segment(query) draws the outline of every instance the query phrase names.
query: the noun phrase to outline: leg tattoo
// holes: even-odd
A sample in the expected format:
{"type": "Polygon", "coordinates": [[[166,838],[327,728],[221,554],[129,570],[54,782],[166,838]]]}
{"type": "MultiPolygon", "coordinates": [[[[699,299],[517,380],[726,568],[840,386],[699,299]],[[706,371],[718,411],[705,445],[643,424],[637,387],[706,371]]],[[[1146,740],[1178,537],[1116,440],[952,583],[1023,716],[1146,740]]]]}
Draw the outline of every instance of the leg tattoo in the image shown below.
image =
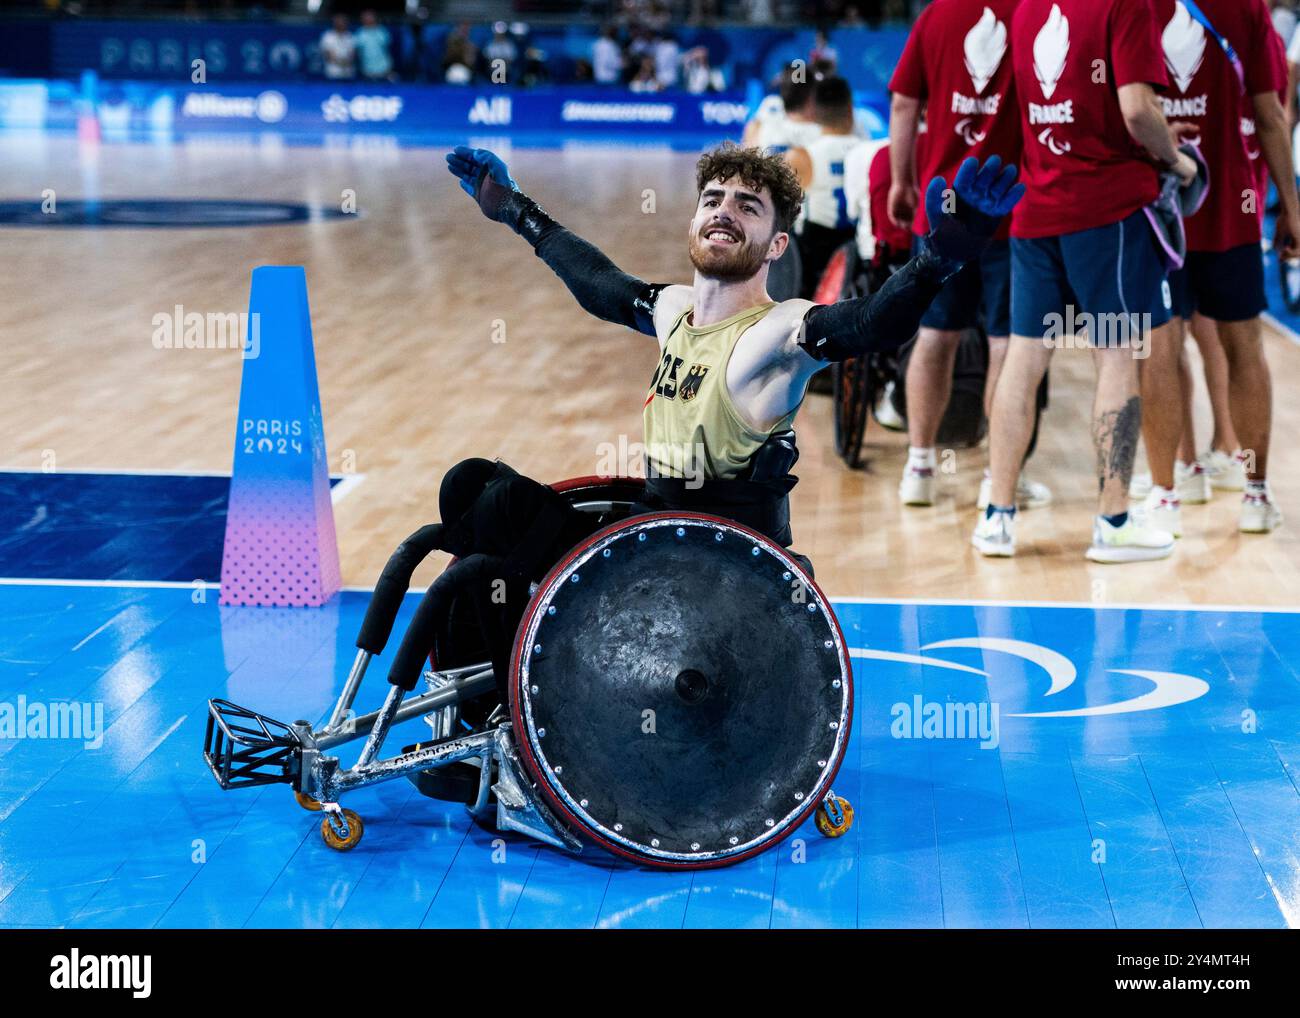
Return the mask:
{"type": "Polygon", "coordinates": [[[1134,396],[1127,401],[1121,409],[1104,411],[1094,420],[1093,436],[1097,459],[1099,491],[1103,490],[1108,479],[1118,479],[1124,488],[1128,487],[1131,478],[1141,423],[1141,402],[1139,397],[1134,396]]]}

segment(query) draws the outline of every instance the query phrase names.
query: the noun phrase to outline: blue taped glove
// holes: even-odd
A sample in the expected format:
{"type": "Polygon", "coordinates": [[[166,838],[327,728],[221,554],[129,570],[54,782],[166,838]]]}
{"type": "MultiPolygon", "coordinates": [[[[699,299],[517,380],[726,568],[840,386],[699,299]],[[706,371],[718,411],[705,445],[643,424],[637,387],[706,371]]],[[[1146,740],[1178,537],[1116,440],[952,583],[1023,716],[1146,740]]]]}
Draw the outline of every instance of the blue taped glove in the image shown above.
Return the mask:
{"type": "Polygon", "coordinates": [[[495,221],[505,221],[503,205],[512,192],[517,193],[519,188],[511,177],[504,161],[491,151],[484,149],[472,149],[465,146],[458,146],[445,156],[450,171],[459,179],[462,190],[475,199],[486,216],[495,221]]]}
{"type": "Polygon", "coordinates": [[[949,274],[979,255],[997,230],[1001,220],[1025,194],[1025,184],[1015,182],[1017,170],[1013,164],[1003,167],[999,156],[991,155],[981,167],[974,157],[967,158],[960,166],[953,182],[952,195],[956,200],[950,203],[946,179],[934,177],[926,189],[925,204],[930,230],[925,239],[927,248],[943,265],[945,274],[949,274]]]}

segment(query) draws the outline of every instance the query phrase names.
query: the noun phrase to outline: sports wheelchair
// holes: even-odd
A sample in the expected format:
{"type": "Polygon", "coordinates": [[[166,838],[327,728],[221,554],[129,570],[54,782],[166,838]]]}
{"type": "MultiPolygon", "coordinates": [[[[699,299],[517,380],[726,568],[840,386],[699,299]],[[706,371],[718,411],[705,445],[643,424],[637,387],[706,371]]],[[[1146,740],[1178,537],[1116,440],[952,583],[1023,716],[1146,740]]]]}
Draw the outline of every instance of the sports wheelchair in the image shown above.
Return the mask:
{"type": "Polygon", "coordinates": [[[494,668],[464,580],[469,560],[453,561],[425,593],[392,661],[383,706],[357,718],[352,709],[368,667],[384,650],[414,569],[430,550],[415,533],[395,551],[381,575],[357,640],[358,654],[331,713],[321,724],[281,722],[225,700],[210,700],[203,758],[223,789],[286,783],[304,809],[323,812],[320,835],[331,849],[350,850],[363,838],[363,820],[338,800],[353,789],[405,776],[426,796],[463,801],[476,819],[575,853],[590,843],[650,868],[697,869],[731,864],[774,846],[811,815],[824,836],[840,836],[852,826],[853,807],[831,789],[849,738],[854,701],[850,658],[831,605],[799,558],[753,530],[717,516],[691,512],[634,512],[643,482],[630,478],[588,477],[549,486],[590,520],[590,532],[530,585],[503,677],[494,668]],[[431,737],[386,758],[380,753],[394,724],[418,717],[430,724],[431,737]],[[359,756],[349,768],[335,754],[344,743],[365,740],[359,756]],[[411,695],[422,673],[425,691],[411,695]]]}
{"type": "MultiPolygon", "coordinates": [[[[835,451],[851,469],[862,466],[861,452],[870,413],[887,394],[897,419],[906,420],[906,369],[915,342],[914,338],[896,352],[878,353],[837,362],[831,367],[835,451]]],[[[982,327],[967,330],[958,351],[954,370],[953,391],[939,431],[938,442],[948,446],[974,446],[983,438],[986,425],[983,410],[983,386],[988,368],[988,342],[982,327]]],[[[868,262],[860,256],[856,242],[850,241],[834,253],[818,285],[816,300],[822,304],[867,295],[881,288],[895,269],[906,263],[907,256],[883,250],[877,258],[868,262]]]]}
{"type": "MultiPolygon", "coordinates": [[[[859,468],[869,412],[878,411],[886,393],[895,418],[905,424],[907,413],[905,378],[915,343],[915,336],[895,352],[879,353],[835,363],[831,368],[835,451],[850,468],[859,468]]],[[[972,447],[979,444],[987,432],[987,422],[984,411],[984,390],[989,368],[989,342],[983,321],[964,333],[955,358],[951,396],[939,428],[936,442],[945,447],[972,447]]],[[[907,258],[887,251],[871,262],[862,259],[853,241],[836,251],[820,281],[816,295],[818,303],[828,303],[874,293],[907,258]]],[[[1034,430],[1027,455],[1031,455],[1036,445],[1042,413],[1048,406],[1049,378],[1045,373],[1037,392],[1034,430]]]]}

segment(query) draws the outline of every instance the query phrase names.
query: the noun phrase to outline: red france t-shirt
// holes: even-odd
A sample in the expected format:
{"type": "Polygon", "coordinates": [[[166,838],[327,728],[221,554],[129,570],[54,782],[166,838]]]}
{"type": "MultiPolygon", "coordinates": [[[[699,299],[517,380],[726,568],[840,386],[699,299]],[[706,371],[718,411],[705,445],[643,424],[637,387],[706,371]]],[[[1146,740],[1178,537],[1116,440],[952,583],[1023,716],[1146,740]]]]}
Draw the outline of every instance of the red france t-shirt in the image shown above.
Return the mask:
{"type": "Polygon", "coordinates": [[[1075,232],[1117,222],[1154,200],[1159,190],[1156,167],[1127,132],[1119,105],[1117,90],[1126,84],[1145,83],[1162,90],[1167,84],[1158,31],[1150,0],[1022,0],[1012,21],[1012,55],[1023,134],[1022,168],[1027,192],[1014,211],[1011,232],[1015,238],[1038,238],[1075,232]]]}
{"type": "MultiPolygon", "coordinates": [[[[958,167],[970,155],[982,159],[996,153],[1006,163],[1018,163],[1021,145],[1018,118],[1016,114],[1009,47],[1011,18],[1020,0],[937,0],[921,12],[910,34],[889,86],[890,91],[924,102],[928,137],[924,153],[918,148],[916,159],[918,180],[922,193],[932,178],[941,175],[950,185],[958,167]]],[[[912,223],[917,236],[929,232],[923,206],[912,223]]],[[[1007,236],[1005,223],[997,236],[1007,236]]]]}
{"type": "Polygon", "coordinates": [[[1156,13],[1170,86],[1163,98],[1166,120],[1194,124],[1200,128],[1196,143],[1209,168],[1210,188],[1203,207],[1185,223],[1189,250],[1215,252],[1259,242],[1262,195],[1255,167],[1262,160],[1254,134],[1252,95],[1284,90],[1286,79],[1273,39],[1280,43],[1265,0],[1197,0],[1209,23],[1234,47],[1245,72],[1245,96],[1236,71],[1217,40],[1178,0],[1156,0],[1156,13]],[[1243,119],[1248,108],[1250,137],[1245,135],[1243,119]]]}

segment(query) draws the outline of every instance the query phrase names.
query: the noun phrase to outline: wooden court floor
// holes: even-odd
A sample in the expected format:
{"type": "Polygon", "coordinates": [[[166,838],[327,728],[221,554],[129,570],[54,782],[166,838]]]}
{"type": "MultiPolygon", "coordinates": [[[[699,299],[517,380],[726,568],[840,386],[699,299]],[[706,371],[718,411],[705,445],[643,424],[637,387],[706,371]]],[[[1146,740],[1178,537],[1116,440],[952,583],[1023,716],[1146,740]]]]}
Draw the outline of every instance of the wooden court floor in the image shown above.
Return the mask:
{"type": "MultiPolygon", "coordinates": [[[[0,137],[0,199],[158,198],[267,199],[336,206],[355,193],[357,217],[285,226],[210,229],[0,229],[8,287],[0,318],[6,365],[0,373],[0,468],[223,471],[231,464],[241,361],[231,352],[158,350],[151,343],[153,316],[174,310],[224,313],[246,311],[250,271],[262,264],[302,264],[307,272],[331,471],[365,476],[335,510],[345,584],[369,586],[401,537],[435,517],[438,485],[445,470],[466,455],[497,456],[542,480],[599,472],[640,439],[640,411],[656,356],[652,341],[587,317],[523,243],[481,217],[443,168],[442,152],[375,145],[309,148],[216,139],[184,145],[114,144],[84,148],[72,139],[0,137]]],[[[1300,600],[1300,453],[1292,437],[1300,426],[1300,346],[1273,329],[1267,342],[1276,391],[1272,482],[1289,523],[1270,537],[1236,533],[1236,495],[1184,510],[1184,536],[1173,559],[1121,568],[1094,566],[1083,559],[1094,503],[1088,426],[1092,369],[1086,353],[1062,351],[1054,361],[1052,401],[1032,475],[1054,488],[1055,504],[1023,515],[1015,560],[985,562],[968,545],[984,451],[956,452],[937,507],[904,510],[895,495],[906,439],[871,426],[867,470],[850,472],[833,456],[829,399],[812,395],[797,420],[802,455],[793,502],[796,549],[812,556],[821,585],[834,597],[1142,603],[1294,605],[1300,600]]],[[[687,281],[686,226],[695,202],[690,154],[600,147],[509,151],[508,144],[482,140],[508,156],[514,177],[558,219],[600,246],[627,270],[656,281],[687,281]]],[[[1210,420],[1202,392],[1197,419],[1204,447],[1210,420]]]]}

